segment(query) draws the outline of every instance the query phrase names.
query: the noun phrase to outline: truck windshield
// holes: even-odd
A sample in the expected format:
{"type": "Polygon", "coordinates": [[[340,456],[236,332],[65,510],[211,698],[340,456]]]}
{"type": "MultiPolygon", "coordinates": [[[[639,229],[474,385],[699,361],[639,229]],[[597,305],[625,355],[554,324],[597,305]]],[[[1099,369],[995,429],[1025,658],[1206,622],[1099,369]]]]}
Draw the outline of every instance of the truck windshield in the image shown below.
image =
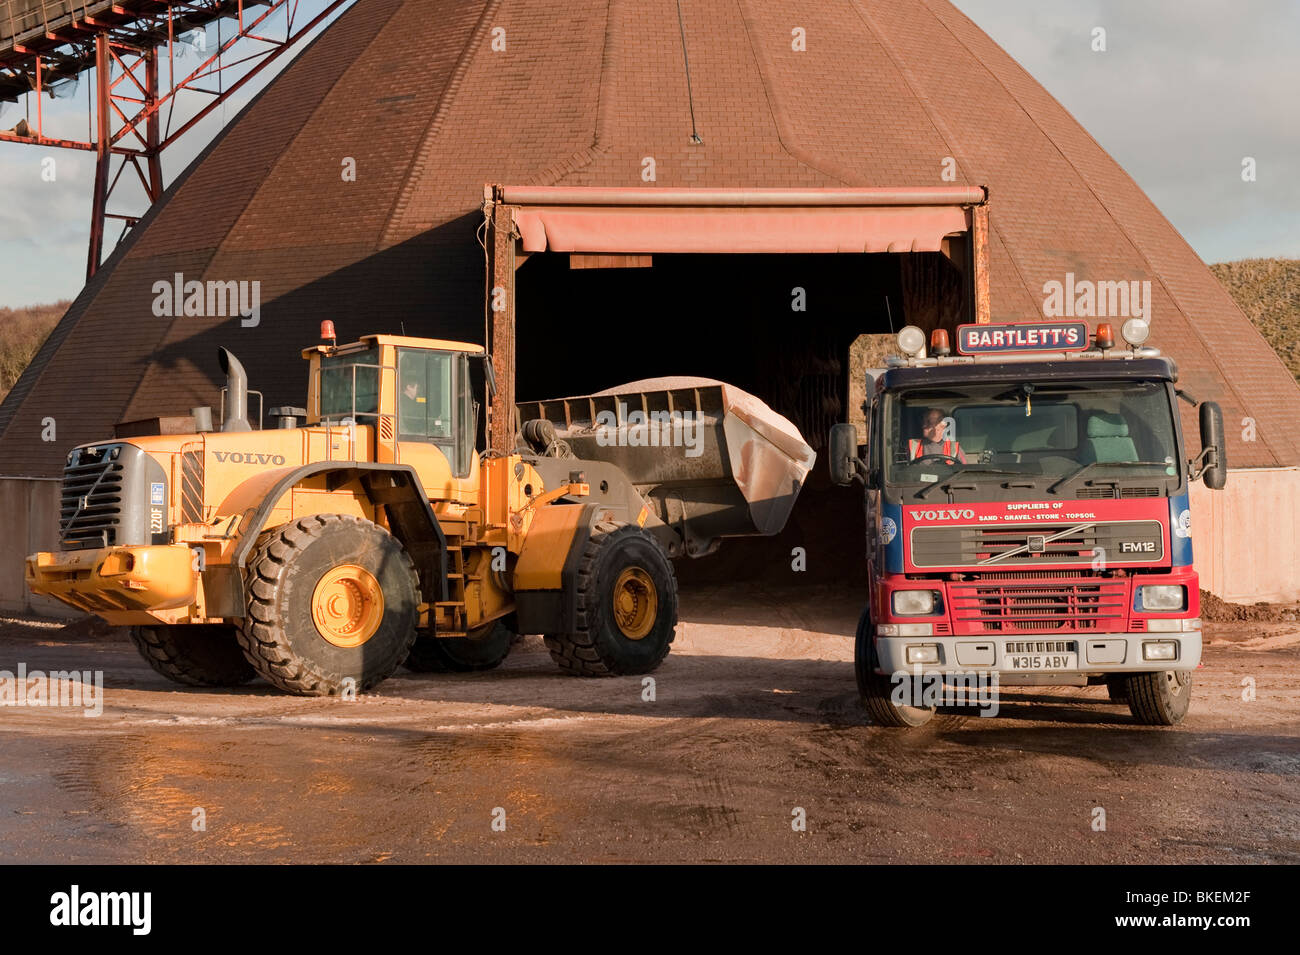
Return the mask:
{"type": "Polygon", "coordinates": [[[927,486],[1007,491],[1068,497],[1120,496],[1167,496],[1181,485],[1181,468],[1174,412],[1167,384],[1161,381],[1067,382],[1047,380],[992,384],[939,386],[885,395],[882,418],[884,445],[882,459],[888,485],[918,485],[917,494],[928,494],[927,486]]]}
{"type": "Polygon", "coordinates": [[[347,354],[322,357],[320,376],[320,418],[327,419],[357,418],[357,423],[373,423],[378,411],[379,371],[379,353],[377,347],[347,354]]]}

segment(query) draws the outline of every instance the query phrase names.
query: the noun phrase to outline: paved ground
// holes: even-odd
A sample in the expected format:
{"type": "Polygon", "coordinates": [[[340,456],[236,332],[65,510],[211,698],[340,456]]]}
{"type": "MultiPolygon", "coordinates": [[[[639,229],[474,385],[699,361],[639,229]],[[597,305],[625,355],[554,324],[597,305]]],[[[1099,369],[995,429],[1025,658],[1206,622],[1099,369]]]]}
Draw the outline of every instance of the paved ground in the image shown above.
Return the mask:
{"type": "Polygon", "coordinates": [[[12,622],[0,627],[0,670],[102,669],[106,685],[103,715],[92,719],[70,708],[0,707],[0,861],[137,862],[344,861],[762,861],[1199,863],[1300,862],[1300,624],[1242,623],[1215,627],[1186,724],[1170,730],[1135,726],[1126,708],[1107,703],[1103,689],[1010,690],[997,719],[970,718],[960,727],[902,732],[870,726],[854,695],[850,638],[858,607],[843,595],[696,588],[686,593],[675,652],[655,675],[655,701],[645,701],[641,679],[581,680],[558,673],[539,641],[529,639],[494,673],[445,677],[401,674],[356,702],[288,698],[257,684],[236,692],[180,690],[153,673],[126,642],[72,638],[52,625],[12,622]],[[1244,678],[1255,680],[1256,700],[1242,701],[1244,678]],[[194,831],[195,808],[204,810],[207,831],[194,831]],[[1093,831],[1096,808],[1105,810],[1105,831],[1093,831]],[[795,831],[796,808],[806,817],[806,831],[795,831]]]}

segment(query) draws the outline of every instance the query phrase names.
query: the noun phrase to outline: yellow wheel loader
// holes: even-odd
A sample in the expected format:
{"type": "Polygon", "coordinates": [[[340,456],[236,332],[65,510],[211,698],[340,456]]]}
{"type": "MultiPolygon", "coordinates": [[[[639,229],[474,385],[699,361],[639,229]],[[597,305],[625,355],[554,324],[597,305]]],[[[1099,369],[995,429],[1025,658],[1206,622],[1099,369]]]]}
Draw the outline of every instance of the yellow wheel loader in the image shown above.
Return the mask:
{"type": "Polygon", "coordinates": [[[724,537],[773,534],[782,529],[815,457],[791,424],[748,394],[707,379],[648,381],[603,394],[518,405],[518,447],[480,451],[472,364],[482,360],[486,387],[493,388],[492,368],[481,345],[376,334],[339,346],[327,321],[322,343],[303,352],[311,367],[306,408],[271,408],[272,427],[252,426],[247,375],[230,351],[219,350],[226,381],[219,429],[210,408],[195,408],[181,435],[118,427],[118,437],[77,447],[68,455],[62,486],[59,551],[34,554],[25,561],[28,587],[130,629],[133,641],[153,668],[178,683],[231,687],[259,676],[290,694],[319,695],[364,691],[404,665],[415,671],[472,671],[498,666],[519,634],[541,634],[560,668],[586,676],[646,673],[667,656],[678,616],[673,559],[710,553],[724,537]]]}

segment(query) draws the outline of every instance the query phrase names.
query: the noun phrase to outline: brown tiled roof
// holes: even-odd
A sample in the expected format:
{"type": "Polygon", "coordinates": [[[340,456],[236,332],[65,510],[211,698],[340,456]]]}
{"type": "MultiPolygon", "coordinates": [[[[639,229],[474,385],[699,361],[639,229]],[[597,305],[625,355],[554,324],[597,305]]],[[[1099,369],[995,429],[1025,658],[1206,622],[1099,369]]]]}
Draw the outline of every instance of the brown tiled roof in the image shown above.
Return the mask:
{"type": "Polygon", "coordinates": [[[677,5],[669,0],[491,0],[366,0],[345,13],[209,146],[88,285],[0,410],[0,474],[55,475],[69,445],[109,435],[115,422],[217,403],[216,344],[227,344],[238,353],[269,404],[300,403],[305,378],[298,350],[315,340],[319,318],[348,316],[345,335],[397,330],[476,340],[482,337],[483,258],[474,236],[484,182],[638,186],[641,157],[656,157],[659,187],[936,186],[944,157],[956,159],[959,183],[988,184],[992,200],[991,288],[994,321],[1037,317],[1044,283],[1072,271],[1080,278],[1151,280],[1154,303],[1153,342],[1177,359],[1188,391],[1224,404],[1233,466],[1300,465],[1300,388],[1190,247],[1123,170],[1033,78],[946,0],[811,0],[795,7],[752,0],[682,4],[696,120],[705,142],[692,145],[677,5]],[[236,319],[154,317],[152,283],[180,272],[188,279],[259,279],[262,289],[262,325],[245,330],[236,319]],[[57,419],[58,442],[41,442],[41,420],[57,419]],[[1242,444],[1240,420],[1256,420],[1258,441],[1242,444]],[[791,29],[806,28],[808,51],[791,50],[791,29]],[[495,27],[506,28],[506,53],[491,50],[495,27]],[[340,176],[345,156],[356,161],[356,182],[340,176]]]}

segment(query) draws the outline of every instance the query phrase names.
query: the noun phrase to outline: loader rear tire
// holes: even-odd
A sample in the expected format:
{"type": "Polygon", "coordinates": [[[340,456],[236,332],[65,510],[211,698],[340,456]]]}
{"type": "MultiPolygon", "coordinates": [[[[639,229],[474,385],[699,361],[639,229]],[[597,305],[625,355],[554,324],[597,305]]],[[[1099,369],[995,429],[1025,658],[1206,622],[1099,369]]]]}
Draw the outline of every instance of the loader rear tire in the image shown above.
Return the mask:
{"type": "Polygon", "coordinates": [[[1192,688],[1192,675],[1190,671],[1170,671],[1130,674],[1126,676],[1126,694],[1131,713],[1138,723],[1145,725],[1175,725],[1181,723],[1188,712],[1192,688]]]}
{"type": "Polygon", "coordinates": [[[415,672],[468,672],[489,670],[498,667],[506,658],[518,635],[502,620],[497,620],[464,637],[438,637],[431,633],[421,633],[414,642],[404,664],[406,668],[415,672]]]}
{"type": "Polygon", "coordinates": [[[545,634],[544,641],[555,663],[566,672],[589,677],[643,674],[656,669],[666,657],[675,634],[678,606],[674,569],[656,540],[639,526],[605,523],[595,526],[577,568],[573,632],[545,634]]]}
{"type": "Polygon", "coordinates": [[[157,672],[175,682],[192,686],[229,687],[247,683],[258,674],[245,658],[236,636],[237,628],[232,625],[214,624],[191,624],[185,625],[132,626],[129,632],[132,641],[146,662],[157,672]]]}
{"type": "Polygon", "coordinates": [[[387,679],[407,657],[416,636],[420,595],[415,567],[403,546],[382,527],[351,515],[320,514],[304,517],[264,532],[248,562],[248,612],[238,637],[246,657],[261,676],[281,690],[295,695],[316,696],[365,691],[387,679]]]}

